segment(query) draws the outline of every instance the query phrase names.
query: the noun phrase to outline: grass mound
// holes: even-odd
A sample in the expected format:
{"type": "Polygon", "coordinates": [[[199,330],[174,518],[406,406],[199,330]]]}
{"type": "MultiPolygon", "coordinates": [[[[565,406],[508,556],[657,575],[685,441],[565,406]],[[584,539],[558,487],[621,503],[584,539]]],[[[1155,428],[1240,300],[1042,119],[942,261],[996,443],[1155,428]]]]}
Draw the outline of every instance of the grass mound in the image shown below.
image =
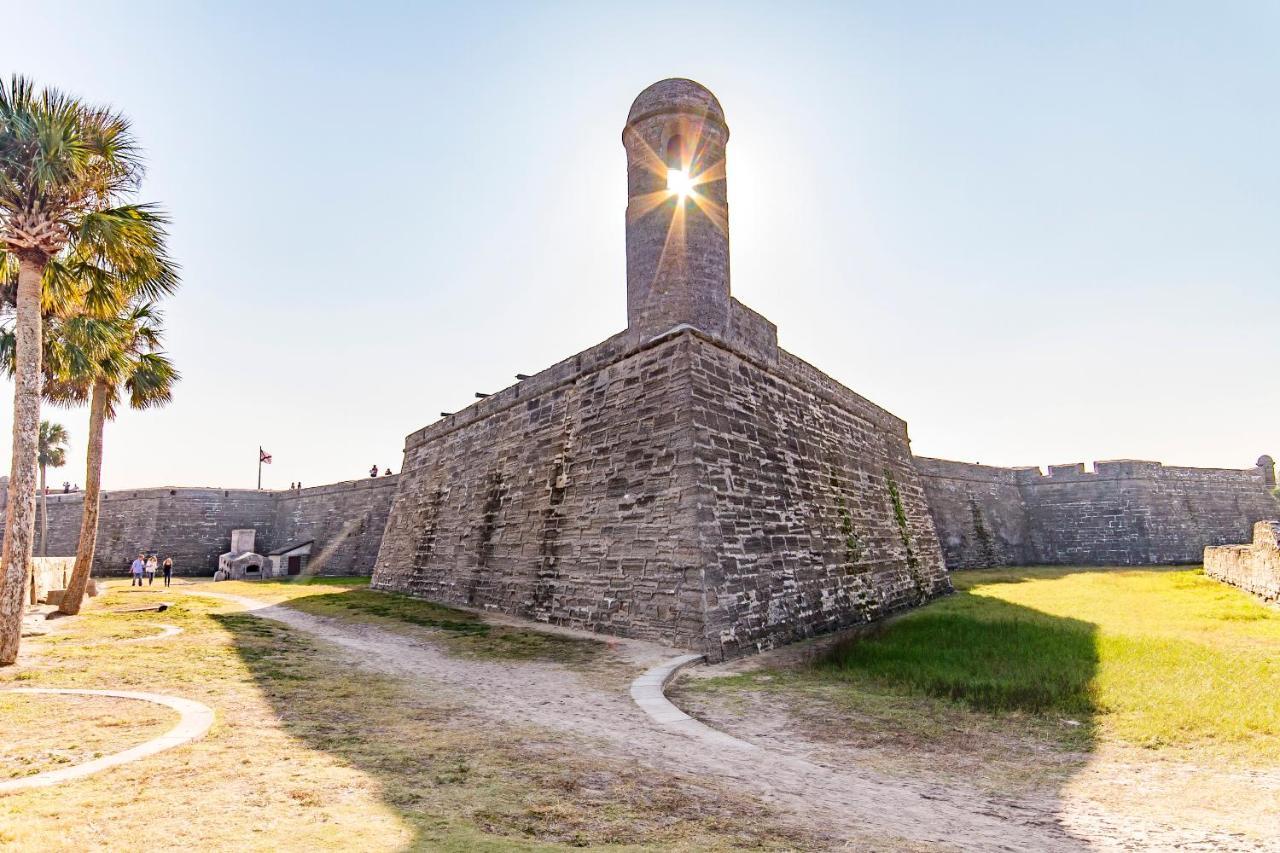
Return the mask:
{"type": "MultiPolygon", "coordinates": [[[[320,599],[316,605],[326,610],[343,610],[354,613],[374,616],[429,628],[434,628],[458,634],[489,634],[490,626],[483,622],[475,614],[412,598],[364,590],[358,590],[320,599]]],[[[301,601],[295,601],[293,605],[306,610],[301,601]]]]}
{"type": "Polygon", "coordinates": [[[393,630],[401,630],[408,626],[430,629],[452,654],[477,658],[512,660],[541,660],[572,664],[589,663],[605,649],[603,642],[529,629],[516,628],[487,622],[478,614],[404,595],[361,589],[350,589],[340,593],[298,597],[287,601],[290,607],[317,615],[377,622],[380,626],[393,630]]]}

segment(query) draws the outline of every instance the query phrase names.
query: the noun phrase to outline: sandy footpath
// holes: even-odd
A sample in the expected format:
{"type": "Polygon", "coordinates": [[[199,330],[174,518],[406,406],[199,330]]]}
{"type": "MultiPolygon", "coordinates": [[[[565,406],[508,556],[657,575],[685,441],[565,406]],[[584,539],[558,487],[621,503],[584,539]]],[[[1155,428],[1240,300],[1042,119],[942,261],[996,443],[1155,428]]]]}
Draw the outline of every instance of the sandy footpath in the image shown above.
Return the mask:
{"type": "MultiPolygon", "coordinates": [[[[449,696],[480,716],[537,726],[573,739],[570,748],[610,757],[628,756],[657,772],[695,774],[748,789],[796,824],[842,838],[858,849],[1049,850],[1280,850],[1235,831],[1217,829],[1201,820],[1178,820],[1179,816],[1111,808],[1095,795],[1114,789],[1112,776],[1141,779],[1141,770],[1118,763],[1090,765],[1063,796],[996,797],[967,786],[927,781],[868,768],[826,746],[807,741],[795,728],[777,723],[777,714],[732,720],[703,719],[760,748],[743,750],[730,744],[674,734],[655,725],[632,701],[626,686],[554,663],[481,661],[452,656],[435,645],[370,625],[306,614],[283,605],[268,605],[250,598],[182,587],[173,591],[220,598],[338,646],[355,666],[398,677],[449,696]]],[[[678,653],[656,644],[610,638],[611,654],[638,672],[678,653]]]]}

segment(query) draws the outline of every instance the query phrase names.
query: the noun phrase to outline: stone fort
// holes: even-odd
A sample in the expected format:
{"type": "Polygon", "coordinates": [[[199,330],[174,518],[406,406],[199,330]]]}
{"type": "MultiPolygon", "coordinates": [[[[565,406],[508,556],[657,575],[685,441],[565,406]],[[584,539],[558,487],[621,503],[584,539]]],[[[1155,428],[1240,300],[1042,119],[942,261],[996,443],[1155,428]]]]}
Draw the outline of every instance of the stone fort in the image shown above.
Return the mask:
{"type": "MultiPolygon", "coordinates": [[[[1271,458],[1243,470],[1175,468],[1136,460],[1025,469],[998,468],[912,456],[905,422],[778,346],[776,327],[730,295],[727,119],[715,95],[694,81],[670,78],[647,88],[633,102],[621,136],[627,161],[626,260],[627,328],[599,344],[407,436],[400,475],[288,492],[176,488],[106,493],[95,572],[120,574],[142,546],[174,554],[181,572],[210,574],[235,528],[253,528],[262,552],[313,541],[311,572],[372,575],[372,586],[451,604],[688,647],[718,660],[885,616],[950,592],[949,570],[1002,565],[1053,564],[1125,565],[1199,562],[1205,546],[1248,541],[1253,523],[1280,517],[1271,458]]],[[[80,496],[50,496],[50,554],[74,553],[80,514],[80,496]]]]}

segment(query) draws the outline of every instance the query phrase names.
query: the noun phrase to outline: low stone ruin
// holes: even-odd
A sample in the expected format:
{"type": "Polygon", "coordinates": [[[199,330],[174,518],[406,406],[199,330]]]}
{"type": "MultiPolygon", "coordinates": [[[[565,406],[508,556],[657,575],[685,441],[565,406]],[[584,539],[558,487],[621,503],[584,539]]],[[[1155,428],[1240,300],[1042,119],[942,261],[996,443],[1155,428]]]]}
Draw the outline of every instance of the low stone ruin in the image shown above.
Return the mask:
{"type": "MultiPolygon", "coordinates": [[[[60,556],[58,557],[33,557],[31,561],[31,569],[28,576],[28,588],[27,593],[28,603],[33,605],[41,601],[46,601],[50,593],[63,591],[68,583],[74,567],[75,556],[60,556]]],[[[59,603],[57,601],[47,603],[59,603]]]]}
{"type": "Polygon", "coordinates": [[[1253,528],[1253,540],[1251,544],[1208,547],[1204,553],[1204,572],[1209,576],[1257,595],[1269,601],[1280,601],[1280,521],[1258,521],[1253,528]]]}

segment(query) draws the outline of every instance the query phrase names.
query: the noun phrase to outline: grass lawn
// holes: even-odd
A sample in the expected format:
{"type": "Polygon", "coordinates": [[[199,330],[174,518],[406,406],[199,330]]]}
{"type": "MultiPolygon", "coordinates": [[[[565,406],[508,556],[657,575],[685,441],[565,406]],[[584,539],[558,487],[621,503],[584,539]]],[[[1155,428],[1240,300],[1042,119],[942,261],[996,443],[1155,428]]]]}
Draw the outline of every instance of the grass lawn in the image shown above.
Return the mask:
{"type": "MultiPolygon", "coordinates": [[[[1163,750],[1167,754],[1254,764],[1280,764],[1280,611],[1266,607],[1244,593],[1204,577],[1200,569],[1085,569],[1053,567],[957,572],[953,577],[957,593],[893,621],[806,664],[695,683],[688,689],[729,693],[744,688],[797,691],[849,715],[844,719],[887,726],[926,740],[944,730],[992,731],[1012,724],[1064,749],[1088,749],[1098,741],[1163,750]]],[[[830,734],[837,735],[838,720],[826,720],[830,734]]]]}
{"type": "MultiPolygon", "coordinates": [[[[596,845],[625,850],[793,848],[806,842],[759,812],[759,804],[738,794],[596,755],[555,733],[496,721],[441,696],[430,684],[355,670],[350,659],[327,643],[220,602],[113,582],[104,596],[47,638],[26,640],[29,666],[0,670],[0,685],[143,690],[189,697],[216,709],[216,725],[199,741],[68,784],[0,796],[0,848],[79,851],[89,849],[289,850],[551,850],[596,845]],[[184,633],[155,643],[119,644],[102,640],[153,634],[158,621],[181,626],[184,633]],[[170,601],[165,613],[108,613],[106,609],[170,601]]],[[[0,756],[0,778],[79,761],[140,742],[173,724],[167,709],[130,701],[0,695],[0,720],[7,740],[0,756]]],[[[210,589],[297,602],[370,596],[361,580],[325,581],[318,583],[222,583],[210,589]]],[[[441,617],[472,625],[470,614],[439,609],[441,617]]],[[[470,628],[458,637],[487,638],[470,628]]],[[[369,619],[392,620],[395,614],[369,614],[369,619]]]]}

